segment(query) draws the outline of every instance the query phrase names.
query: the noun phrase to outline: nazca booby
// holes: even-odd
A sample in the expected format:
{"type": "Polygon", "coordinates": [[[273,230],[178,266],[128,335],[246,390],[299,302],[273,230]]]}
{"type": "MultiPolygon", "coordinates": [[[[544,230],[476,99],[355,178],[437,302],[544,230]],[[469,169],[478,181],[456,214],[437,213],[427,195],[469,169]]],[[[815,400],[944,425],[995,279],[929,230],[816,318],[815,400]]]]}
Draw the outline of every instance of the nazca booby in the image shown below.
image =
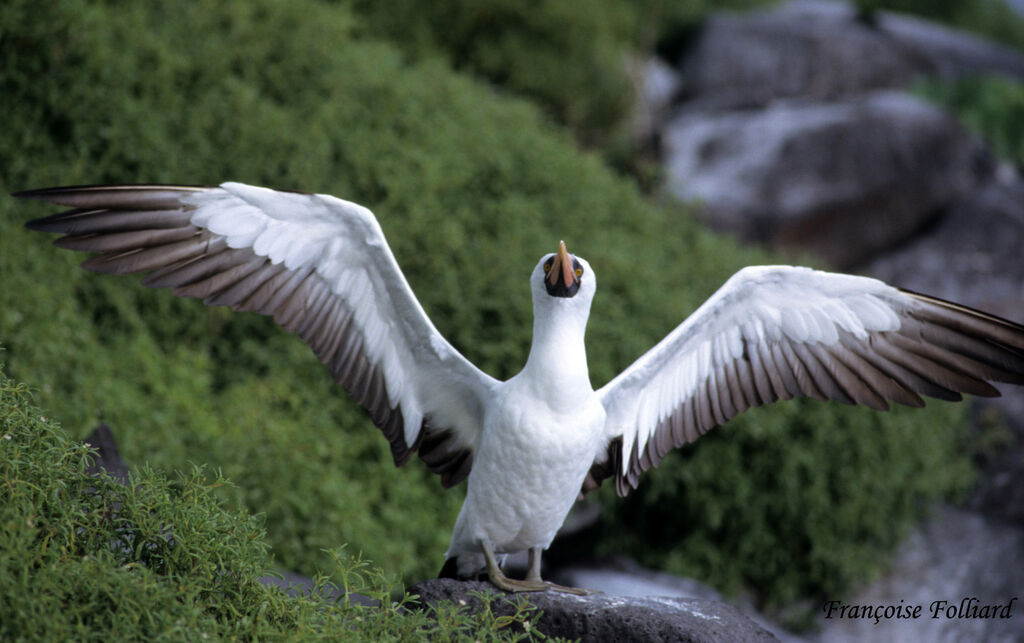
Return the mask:
{"type": "Polygon", "coordinates": [[[307,341],[332,374],[365,409],[390,442],[395,463],[402,466],[415,452],[448,488],[468,477],[467,495],[454,529],[443,574],[466,577],[484,570],[495,585],[507,591],[570,590],[541,580],[540,559],[577,497],[612,477],[620,496],[637,486],[639,474],[659,464],[666,454],[750,407],[803,395],[888,409],[888,401],[922,407],[921,395],[959,401],[961,393],[998,396],[990,381],[1024,384],[1024,326],[956,304],[892,287],[878,280],[788,266],[747,267],[736,273],[700,308],[627,369],[595,392],[590,384],[583,336],[597,282],[591,266],[560,243],[557,252],[542,257],[530,276],[534,313],[532,345],[523,371],[503,383],[482,372],[452,347],[431,323],[404,278],[373,214],[362,206],[326,195],[283,192],[236,183],[209,188],[153,185],[50,188],[15,194],[74,208],[27,224],[30,229],[66,234],[54,243],[60,247],[97,253],[83,267],[105,273],[149,272],[143,283],[220,305],[266,314],[307,341]],[[530,568],[524,581],[506,578],[498,563],[506,553],[528,550],[530,568]]]}

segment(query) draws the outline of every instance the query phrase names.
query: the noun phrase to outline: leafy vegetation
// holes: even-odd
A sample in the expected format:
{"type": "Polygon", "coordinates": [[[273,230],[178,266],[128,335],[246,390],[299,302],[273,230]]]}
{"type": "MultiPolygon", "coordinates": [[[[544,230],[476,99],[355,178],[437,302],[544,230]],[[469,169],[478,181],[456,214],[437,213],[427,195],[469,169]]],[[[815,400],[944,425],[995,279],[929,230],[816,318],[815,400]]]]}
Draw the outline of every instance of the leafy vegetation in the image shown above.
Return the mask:
{"type": "MultiPolygon", "coordinates": [[[[404,37],[339,4],[264,0],[216,5],[10,0],[0,5],[0,108],[8,123],[0,143],[0,191],[60,184],[122,182],[214,183],[230,180],[336,194],[374,209],[405,272],[434,323],[466,356],[497,377],[512,376],[525,361],[530,339],[530,298],[525,279],[536,259],[562,239],[592,263],[601,281],[588,334],[592,381],[599,386],[661,338],[741,266],[777,260],[707,232],[682,207],[646,202],[631,182],[615,175],[534,105],[452,69],[453,58],[411,53],[386,39],[404,37]]],[[[127,461],[148,467],[140,476],[167,498],[213,494],[233,512],[261,515],[267,534],[246,526],[245,575],[268,563],[255,554],[266,542],[277,566],[312,575],[321,570],[340,580],[333,552],[342,543],[408,584],[438,571],[463,491],[446,492],[418,462],[396,471],[384,440],[302,343],[262,317],[236,314],[140,287],[137,279],[95,276],[74,267],[81,258],[49,247],[45,235],[24,231],[22,223],[51,209],[0,198],[0,335],[11,375],[34,388],[43,407],[75,436],[85,436],[100,419],[113,426],[127,461]],[[171,484],[192,462],[235,482],[212,488],[190,472],[171,484]]],[[[926,500],[955,492],[967,478],[966,456],[954,449],[961,410],[934,402],[924,412],[884,414],[789,402],[746,417],[670,459],[624,502],[605,489],[609,521],[600,546],[642,556],[646,563],[689,572],[725,588],[749,587],[769,600],[840,589],[869,575],[926,500]]],[[[90,557],[75,569],[84,592],[61,600],[95,608],[98,600],[131,600],[134,579],[159,573],[141,560],[128,571],[118,557],[90,557]]],[[[0,548],[9,570],[25,583],[49,573],[44,565],[16,567],[20,556],[50,542],[6,534],[0,548]]],[[[218,621],[220,614],[184,601],[166,608],[192,624],[218,621]]],[[[150,606],[174,600],[178,585],[152,577],[150,606]]],[[[35,484],[52,497],[65,478],[47,472],[35,484]]],[[[244,601],[261,596],[249,585],[231,586],[244,601]]],[[[521,64],[512,46],[498,66],[521,64]]],[[[23,454],[47,447],[26,437],[23,454]]],[[[35,436],[51,425],[32,423],[25,430],[35,436]]],[[[590,16],[557,17],[592,25],[590,16]]],[[[550,58],[535,70],[562,68],[550,58]]],[[[549,33],[543,24],[523,34],[549,33]]],[[[115,622],[96,625],[123,632],[115,622]]]]}
{"type": "Polygon", "coordinates": [[[422,4],[403,0],[354,0],[352,6],[365,19],[368,30],[392,40],[411,59],[442,55],[456,70],[472,72],[509,91],[535,100],[553,119],[572,128],[584,142],[599,143],[618,125],[629,106],[632,92],[622,60],[634,30],[635,14],[630,6],[617,0],[586,0],[570,3],[551,0],[532,2],[509,0],[482,3],[471,0],[440,0],[425,12],[422,4]]]}
{"type": "Polygon", "coordinates": [[[221,476],[208,477],[199,466],[169,478],[146,467],[125,486],[106,476],[87,476],[88,451],[32,405],[26,387],[0,375],[0,550],[0,637],[4,640],[75,640],[79,641],[240,639],[257,640],[315,637],[351,640],[428,641],[443,633],[446,640],[507,641],[525,638],[511,627],[535,617],[535,609],[524,603],[512,615],[499,617],[487,608],[472,614],[451,605],[432,610],[407,610],[410,596],[393,603],[389,585],[382,572],[336,548],[330,552],[341,589],[361,592],[379,601],[379,607],[330,598],[336,588],[322,577],[308,596],[288,597],[282,590],[262,585],[258,579],[271,562],[260,517],[225,511],[213,490],[228,484],[221,476]]]}

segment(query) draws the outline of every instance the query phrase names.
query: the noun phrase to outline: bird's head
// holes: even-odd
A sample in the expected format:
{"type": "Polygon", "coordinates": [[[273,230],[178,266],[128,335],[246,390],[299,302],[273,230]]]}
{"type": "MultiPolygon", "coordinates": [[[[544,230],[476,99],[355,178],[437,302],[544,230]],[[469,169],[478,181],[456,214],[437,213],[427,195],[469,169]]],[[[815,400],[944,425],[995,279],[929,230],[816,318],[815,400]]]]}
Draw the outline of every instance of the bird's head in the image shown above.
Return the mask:
{"type": "Polygon", "coordinates": [[[565,299],[563,300],[580,299],[589,302],[595,290],[596,282],[594,274],[586,260],[569,253],[564,242],[560,241],[557,252],[543,256],[532,273],[531,284],[535,297],[565,299]]]}

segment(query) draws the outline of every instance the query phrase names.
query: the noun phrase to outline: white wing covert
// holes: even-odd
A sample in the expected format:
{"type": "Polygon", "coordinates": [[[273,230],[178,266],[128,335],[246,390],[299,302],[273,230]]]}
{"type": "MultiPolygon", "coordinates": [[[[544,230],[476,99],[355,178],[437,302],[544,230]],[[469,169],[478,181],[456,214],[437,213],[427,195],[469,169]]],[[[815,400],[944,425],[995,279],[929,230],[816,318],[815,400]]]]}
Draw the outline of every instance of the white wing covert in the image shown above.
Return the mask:
{"type": "Polygon", "coordinates": [[[598,391],[607,413],[608,453],[592,467],[582,492],[596,488],[604,477],[614,476],[620,496],[637,486],[640,473],[658,465],[672,448],[688,443],[749,408],[799,396],[836,400],[887,410],[889,400],[916,407],[925,405],[919,394],[950,400],[961,400],[960,392],[989,397],[1000,395],[988,381],[1024,383],[1024,326],[965,307],[892,287],[878,280],[787,266],[764,266],[741,269],[691,316],[631,366],[598,391]]]}
{"type": "Polygon", "coordinates": [[[152,271],[142,283],[154,287],[172,287],[176,295],[201,298],[205,303],[271,315],[279,324],[301,336],[360,405],[364,406],[390,442],[396,464],[403,465],[415,451],[433,472],[440,473],[444,487],[452,486],[468,475],[482,424],[482,404],[495,382],[458,353],[432,325],[401,272],[376,219],[367,208],[331,196],[283,192],[233,182],[213,188],[174,186],[102,186],[43,189],[16,194],[76,208],[28,223],[32,229],[66,234],[54,243],[63,248],[100,253],[82,264],[88,270],[120,274],[152,271]]]}

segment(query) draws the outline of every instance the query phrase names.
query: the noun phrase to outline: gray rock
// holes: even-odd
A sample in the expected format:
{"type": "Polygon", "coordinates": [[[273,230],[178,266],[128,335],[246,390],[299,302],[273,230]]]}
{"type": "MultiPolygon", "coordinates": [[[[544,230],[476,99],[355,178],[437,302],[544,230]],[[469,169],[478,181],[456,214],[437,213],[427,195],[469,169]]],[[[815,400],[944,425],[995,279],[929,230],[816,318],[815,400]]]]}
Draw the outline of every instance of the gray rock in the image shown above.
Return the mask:
{"type": "MultiPolygon", "coordinates": [[[[698,599],[716,602],[726,602],[725,598],[715,589],[692,578],[682,577],[645,568],[628,558],[618,557],[598,563],[581,563],[551,570],[550,578],[556,582],[567,585],[594,589],[615,596],[645,598],[654,596],[676,598],[698,599]]],[[[784,642],[800,643],[800,639],[758,611],[751,596],[743,595],[730,598],[727,603],[784,642]]]]}
{"type": "Polygon", "coordinates": [[[981,146],[955,119],[928,103],[903,92],[883,91],[834,103],[779,102],[763,110],[712,115],[687,113],[670,122],[663,138],[668,189],[682,199],[703,201],[705,216],[712,227],[734,233],[742,239],[790,249],[806,249],[824,257],[841,269],[864,261],[874,253],[904,241],[935,217],[940,209],[969,193],[989,170],[981,146]]]}
{"type": "Polygon", "coordinates": [[[616,596],[639,597],[659,596],[663,597],[696,598],[717,601],[723,601],[721,594],[711,587],[695,580],[648,569],[629,559],[621,557],[599,563],[591,562],[583,562],[552,570],[551,579],[562,584],[593,589],[616,596]]]}
{"type": "Polygon", "coordinates": [[[981,73],[1000,73],[1019,78],[1024,76],[1024,56],[1012,49],[917,18],[884,12],[874,14],[874,20],[862,20],[851,3],[795,0],[775,8],[742,14],[717,13],[707,20],[698,39],[680,64],[684,74],[686,109],[762,107],[779,98],[801,97],[828,100],[882,88],[902,87],[918,75],[956,76],[981,73]]]}
{"type": "Polygon", "coordinates": [[[880,11],[875,22],[877,29],[895,42],[907,56],[919,65],[918,73],[948,78],[982,74],[999,74],[1014,78],[1024,78],[1024,56],[1017,50],[976,36],[915,17],[880,11]]]}
{"type": "Polygon", "coordinates": [[[793,2],[772,9],[741,14],[718,13],[708,19],[697,41],[682,64],[687,109],[744,108],[764,106],[779,98],[803,97],[830,99],[878,88],[903,86],[917,74],[917,68],[889,38],[855,19],[855,11],[845,3],[793,2]]]}
{"type": "MultiPolygon", "coordinates": [[[[526,598],[543,612],[542,619],[530,625],[548,636],[558,636],[593,641],[751,642],[777,640],[774,636],[728,605],[712,600],[673,598],[627,598],[600,594],[582,597],[554,592],[539,592],[516,596],[501,593],[492,603],[492,610],[499,615],[513,613],[512,601],[526,598]]],[[[472,591],[497,593],[489,583],[476,581],[458,581],[450,579],[433,579],[411,586],[408,591],[419,596],[423,605],[432,605],[440,601],[451,601],[475,609],[479,608],[481,600],[470,595],[472,591]]]]}

